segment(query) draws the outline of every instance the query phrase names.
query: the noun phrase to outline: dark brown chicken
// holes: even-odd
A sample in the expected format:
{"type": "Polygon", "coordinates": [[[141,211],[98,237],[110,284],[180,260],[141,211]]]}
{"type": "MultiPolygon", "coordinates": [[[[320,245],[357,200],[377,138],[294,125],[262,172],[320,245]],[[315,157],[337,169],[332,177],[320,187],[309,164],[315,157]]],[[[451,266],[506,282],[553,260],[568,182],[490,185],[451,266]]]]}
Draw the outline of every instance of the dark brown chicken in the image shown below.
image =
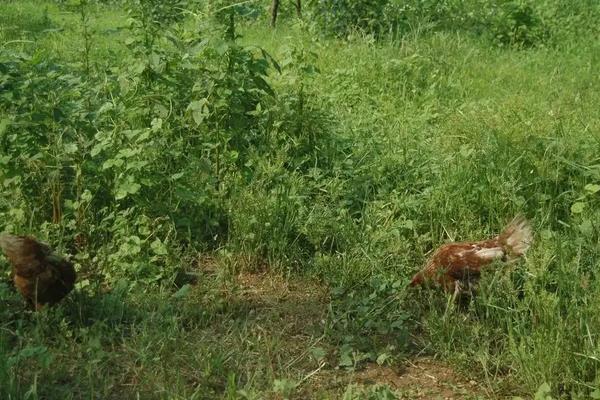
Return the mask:
{"type": "Polygon", "coordinates": [[[0,247],[12,266],[12,273],[15,286],[28,302],[38,310],[46,304],[51,305],[60,301],[73,289],[76,278],[76,273],[72,264],[52,251],[46,244],[42,243],[31,237],[6,234],[0,234],[0,247]]]}
{"type": "Polygon", "coordinates": [[[416,286],[431,283],[440,285],[447,291],[457,294],[463,288],[479,278],[482,268],[496,260],[507,262],[515,261],[526,253],[532,241],[532,234],[529,222],[523,216],[516,216],[501,234],[490,240],[471,242],[451,243],[443,245],[436,250],[423,269],[413,276],[409,286],[416,286]]]}

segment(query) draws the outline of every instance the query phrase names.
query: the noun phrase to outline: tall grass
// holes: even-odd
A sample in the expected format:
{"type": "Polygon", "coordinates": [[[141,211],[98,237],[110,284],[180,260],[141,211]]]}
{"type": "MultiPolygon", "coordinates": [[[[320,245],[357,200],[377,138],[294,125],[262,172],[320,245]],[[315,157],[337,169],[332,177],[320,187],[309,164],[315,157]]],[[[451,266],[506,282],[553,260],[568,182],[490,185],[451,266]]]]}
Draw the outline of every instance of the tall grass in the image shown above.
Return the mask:
{"type": "MultiPolygon", "coordinates": [[[[71,301],[41,316],[23,315],[16,296],[3,283],[0,296],[9,305],[0,312],[0,398],[62,398],[140,396],[147,398],[249,398],[292,388],[324,359],[307,356],[317,344],[298,350],[278,328],[277,311],[258,314],[231,277],[242,268],[268,269],[294,278],[311,276],[334,288],[331,304],[306,305],[329,310],[327,324],[315,320],[315,343],[326,338],[335,367],[356,368],[367,360],[402,357],[416,350],[440,354],[497,394],[533,393],[546,381],[555,396],[582,398],[598,391],[600,293],[598,283],[600,140],[600,80],[597,73],[599,48],[592,25],[577,32],[584,39],[574,40],[570,26],[561,31],[561,21],[589,20],[584,11],[553,9],[560,18],[541,19],[555,38],[532,46],[499,46],[495,39],[458,29],[407,30],[406,34],[379,41],[355,31],[343,41],[318,35],[313,24],[285,21],[272,31],[262,21],[218,24],[203,17],[210,9],[190,2],[190,12],[172,26],[146,18],[141,3],[129,2],[130,26],[123,8],[92,3],[66,6],[53,3],[9,2],[2,16],[0,72],[0,228],[41,234],[75,255],[82,281],[71,301]],[[437,245],[449,240],[482,239],[495,234],[519,211],[533,220],[536,241],[526,260],[512,267],[497,265],[483,277],[481,293],[465,310],[456,309],[439,294],[405,291],[404,284],[437,245]],[[218,261],[217,275],[202,276],[196,251],[211,252],[218,261]],[[297,366],[285,358],[290,347],[301,361],[297,366]],[[189,270],[203,278],[192,290],[189,270]],[[86,48],[82,30],[91,34],[86,48]]],[[[594,3],[583,10],[595,16],[594,3]]]]}
{"type": "MultiPolygon", "coordinates": [[[[315,270],[337,282],[359,281],[369,276],[407,276],[421,265],[428,251],[444,240],[482,239],[499,231],[513,214],[523,212],[535,221],[536,243],[526,262],[509,271],[497,266],[499,271],[484,279],[484,289],[468,315],[425,300],[421,324],[431,348],[469,366],[468,370],[496,389],[516,384],[531,392],[547,381],[557,394],[586,397],[587,388],[597,386],[597,319],[592,311],[599,306],[596,288],[598,232],[597,198],[599,121],[592,110],[598,103],[598,79],[594,71],[598,44],[583,41],[576,47],[544,48],[524,51],[498,50],[471,38],[442,33],[404,41],[394,47],[359,41],[342,46],[310,40],[310,35],[298,31],[311,48],[320,50],[318,86],[339,117],[338,133],[353,143],[352,174],[340,182],[346,193],[358,194],[362,203],[358,230],[353,230],[346,247],[334,255],[318,257],[315,270]]],[[[276,54],[283,46],[278,39],[281,34],[252,30],[247,40],[260,40],[276,54]]]]}

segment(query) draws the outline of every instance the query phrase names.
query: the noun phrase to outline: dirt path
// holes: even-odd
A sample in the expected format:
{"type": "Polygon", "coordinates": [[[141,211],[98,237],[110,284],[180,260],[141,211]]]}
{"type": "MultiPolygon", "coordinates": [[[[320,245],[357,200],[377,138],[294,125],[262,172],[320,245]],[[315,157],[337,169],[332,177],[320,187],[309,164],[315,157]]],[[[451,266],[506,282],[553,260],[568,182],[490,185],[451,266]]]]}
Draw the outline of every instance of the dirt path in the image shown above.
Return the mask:
{"type": "MultiPolygon", "coordinates": [[[[485,399],[484,390],[477,382],[467,379],[442,362],[426,357],[409,358],[389,366],[381,366],[375,363],[366,364],[356,371],[348,371],[338,367],[331,360],[323,361],[319,364],[310,359],[310,349],[317,346],[324,349],[330,354],[335,352],[335,347],[327,343],[323,333],[329,300],[328,289],[316,283],[304,280],[290,280],[272,273],[245,273],[237,274],[236,279],[241,300],[248,303],[256,316],[255,323],[260,325],[267,335],[278,335],[288,341],[290,372],[301,378],[296,392],[289,398],[308,399],[386,399],[395,397],[381,397],[374,393],[386,391],[401,399],[485,399]]],[[[272,398],[284,398],[276,395],[272,398]]]]}
{"type": "Polygon", "coordinates": [[[421,357],[413,359],[407,359],[400,367],[381,367],[377,365],[371,365],[355,375],[356,382],[363,384],[386,384],[399,393],[401,398],[414,399],[466,399],[483,398],[481,389],[475,381],[469,381],[445,364],[427,357],[421,357]]]}

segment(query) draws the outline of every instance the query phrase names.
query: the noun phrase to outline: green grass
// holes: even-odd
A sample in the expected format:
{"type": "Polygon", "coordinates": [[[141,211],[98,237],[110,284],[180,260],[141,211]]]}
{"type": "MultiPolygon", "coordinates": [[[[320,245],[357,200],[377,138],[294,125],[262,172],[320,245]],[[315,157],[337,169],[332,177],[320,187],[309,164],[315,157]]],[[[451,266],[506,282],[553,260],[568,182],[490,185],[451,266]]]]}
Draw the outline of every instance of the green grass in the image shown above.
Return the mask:
{"type": "MultiPolygon", "coordinates": [[[[591,36],[575,40],[565,32],[561,42],[524,49],[501,47],[465,32],[412,32],[399,41],[377,40],[355,33],[345,40],[322,37],[311,23],[283,18],[274,31],[262,19],[237,25],[241,44],[265,48],[283,67],[281,74],[271,68],[267,81],[276,95],[258,97],[264,113],[252,103],[254,87],[237,93],[248,126],[219,130],[237,110],[230,101],[198,127],[189,121],[187,87],[153,89],[163,81],[134,73],[143,48],[128,42],[127,13],[115,5],[91,5],[87,9],[92,74],[85,74],[81,10],[51,2],[6,2],[0,18],[0,50],[34,55],[35,66],[48,59],[60,63],[72,87],[39,69],[41,87],[30,97],[68,111],[70,118],[40,123],[26,103],[17,114],[8,101],[0,109],[0,166],[22,169],[1,175],[0,228],[39,234],[55,241],[63,251],[74,253],[81,284],[65,303],[40,313],[27,312],[8,280],[0,283],[0,397],[10,399],[237,398],[353,399],[420,398],[413,387],[394,387],[392,379],[355,386],[362,371],[372,371],[378,360],[395,375],[423,354],[433,356],[478,383],[465,398],[529,397],[547,382],[554,398],[586,398],[600,394],[600,303],[598,186],[600,182],[600,79],[597,75],[600,46],[591,36]],[[483,277],[481,293],[465,310],[456,308],[441,294],[405,290],[405,284],[433,248],[447,240],[482,239],[497,233],[519,211],[532,219],[536,240],[526,260],[508,268],[499,265],[483,277]],[[64,217],[58,224],[49,224],[55,189],[63,195],[64,217]],[[160,125],[149,143],[131,134],[156,125],[160,115],[160,125]],[[72,242],[76,232],[85,231],[89,243],[75,252],[72,242]],[[43,130],[39,143],[17,139],[43,130]],[[177,186],[178,179],[189,179],[188,186],[177,186]],[[141,152],[122,156],[130,148],[141,152]]],[[[168,40],[159,40],[153,54],[171,61],[164,76],[186,82],[171,66],[185,67],[199,87],[230,84],[216,73],[228,67],[215,52],[203,53],[208,68],[195,70],[183,62],[168,40]]],[[[188,40],[201,21],[188,18],[177,33],[188,40]]],[[[253,74],[238,72],[234,86],[253,74]]],[[[201,33],[210,39],[212,28],[201,33]]]]}

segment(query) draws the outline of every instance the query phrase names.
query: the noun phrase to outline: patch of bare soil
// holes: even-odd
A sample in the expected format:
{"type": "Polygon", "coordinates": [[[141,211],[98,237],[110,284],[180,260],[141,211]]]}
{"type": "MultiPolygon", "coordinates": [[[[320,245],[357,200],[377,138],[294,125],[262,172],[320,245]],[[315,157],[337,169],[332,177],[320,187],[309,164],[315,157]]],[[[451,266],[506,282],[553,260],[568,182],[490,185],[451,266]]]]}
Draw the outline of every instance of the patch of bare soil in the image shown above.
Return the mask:
{"type": "Polygon", "coordinates": [[[354,374],[353,381],[364,385],[385,384],[391,388],[398,391],[402,398],[415,399],[442,399],[446,400],[484,398],[482,390],[476,381],[469,380],[457,373],[450,367],[440,362],[427,357],[423,357],[410,360],[406,360],[403,366],[397,368],[380,366],[375,364],[371,364],[361,371],[354,374]]]}
{"type": "Polygon", "coordinates": [[[327,306],[329,299],[327,288],[317,283],[306,280],[291,280],[272,273],[263,272],[259,273],[240,273],[237,277],[237,282],[240,288],[240,298],[247,302],[261,320],[267,325],[273,325],[280,332],[285,332],[290,335],[307,337],[316,335],[321,331],[326,318],[327,306]]]}
{"type": "Polygon", "coordinates": [[[302,370],[310,366],[298,359],[308,355],[308,349],[319,341],[318,346],[326,348],[330,346],[316,338],[325,323],[327,305],[329,301],[328,289],[317,283],[305,280],[292,280],[267,272],[251,273],[245,272],[237,275],[236,279],[240,289],[240,297],[251,304],[251,308],[259,315],[264,325],[277,330],[278,334],[284,333],[294,343],[290,347],[290,362],[298,361],[296,371],[305,374],[299,398],[307,399],[314,398],[324,399],[329,398],[333,399],[340,398],[346,387],[352,383],[365,387],[376,385],[386,385],[403,399],[483,399],[488,398],[479,384],[460,375],[447,365],[428,357],[421,357],[407,360],[396,366],[382,366],[375,364],[369,364],[359,371],[351,372],[328,365],[315,371],[313,363],[310,369],[302,370]]]}

